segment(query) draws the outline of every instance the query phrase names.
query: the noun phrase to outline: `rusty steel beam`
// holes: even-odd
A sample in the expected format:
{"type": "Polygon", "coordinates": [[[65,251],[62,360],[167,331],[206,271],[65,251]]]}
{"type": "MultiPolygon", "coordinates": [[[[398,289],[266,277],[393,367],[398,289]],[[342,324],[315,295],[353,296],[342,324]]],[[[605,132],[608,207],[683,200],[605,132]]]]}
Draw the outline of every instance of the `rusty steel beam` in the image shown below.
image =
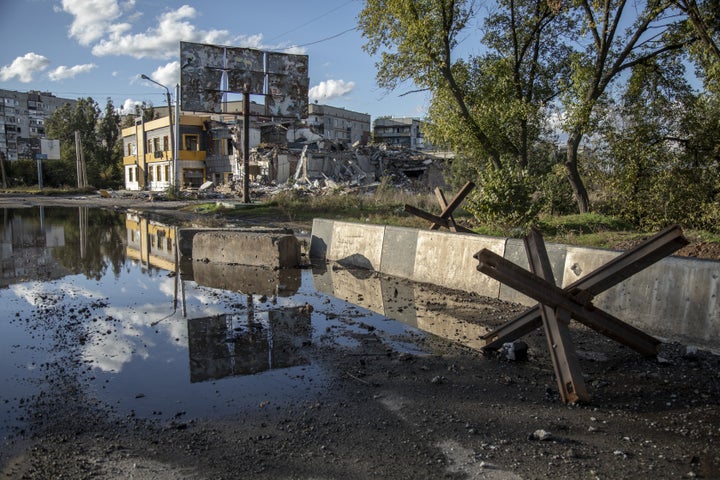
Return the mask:
{"type": "MultiPolygon", "coordinates": [[[[541,315],[549,351],[561,399],[565,403],[590,402],[590,395],[586,387],[569,330],[569,324],[571,317],[570,311],[563,308],[554,309],[546,305],[541,305],[541,315]]],[[[531,272],[546,281],[554,285],[555,281],[544,241],[538,230],[534,229],[526,236],[524,242],[531,272]]]]}
{"type": "MultiPolygon", "coordinates": [[[[449,229],[454,232],[457,232],[456,224],[452,215],[452,211],[448,211],[447,206],[447,202],[445,198],[444,194],[438,186],[434,191],[439,204],[442,211],[440,218],[446,219],[448,223],[449,229]]],[[[429,226],[431,230],[435,230],[440,228],[440,225],[437,223],[433,223],[429,226]]]]}
{"type": "MultiPolygon", "coordinates": [[[[565,288],[573,296],[584,295],[594,296],[610,288],[678,250],[689,243],[683,236],[681,228],[677,225],[672,225],[608,262],[565,288]]],[[[503,325],[482,337],[486,343],[483,350],[497,350],[506,342],[511,342],[539,328],[542,323],[539,306],[535,306],[503,325]]]]}
{"type": "Polygon", "coordinates": [[[586,290],[594,296],[614,286],[660,260],[689,244],[689,241],[685,238],[679,225],[673,225],[664,229],[635,247],[616,257],[592,272],[568,286],[569,290],[581,289],[586,290]]]}
{"type": "Polygon", "coordinates": [[[549,307],[556,309],[561,308],[569,311],[574,319],[595,330],[635,350],[643,355],[650,356],[656,355],[660,341],[638,329],[627,324],[607,313],[597,309],[591,303],[579,301],[579,297],[542,279],[487,249],[483,249],[474,256],[479,260],[478,270],[549,307]]]}
{"type": "MultiPolygon", "coordinates": [[[[448,220],[422,210],[407,204],[404,207],[404,211],[411,214],[438,224],[447,228],[450,229],[450,224],[448,220]]],[[[475,233],[469,229],[459,225],[455,225],[457,232],[466,233],[475,233]]]]}
{"type": "MultiPolygon", "coordinates": [[[[468,181],[458,192],[453,198],[449,204],[448,204],[442,191],[438,186],[435,190],[435,194],[442,211],[440,217],[442,218],[450,220],[450,224],[454,226],[455,222],[452,216],[453,211],[458,207],[475,186],[474,182],[468,181]]],[[[438,229],[441,225],[434,222],[430,227],[430,229],[438,229]]]]}

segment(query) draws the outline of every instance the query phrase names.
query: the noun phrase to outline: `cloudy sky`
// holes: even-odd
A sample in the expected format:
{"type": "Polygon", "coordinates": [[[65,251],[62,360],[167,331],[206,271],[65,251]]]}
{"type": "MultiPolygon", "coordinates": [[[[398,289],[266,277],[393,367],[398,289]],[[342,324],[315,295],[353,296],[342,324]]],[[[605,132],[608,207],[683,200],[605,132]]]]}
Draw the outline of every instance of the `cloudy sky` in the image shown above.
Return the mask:
{"type": "Polygon", "coordinates": [[[361,49],[364,40],[356,29],[357,16],[365,3],[361,0],[302,1],[294,0],[238,1],[231,0],[0,0],[0,88],[21,91],[35,90],[48,91],[62,98],[93,97],[103,109],[107,98],[111,98],[117,108],[131,108],[134,103],[144,101],[160,106],[165,105],[165,90],[138,77],[143,73],[173,89],[179,81],[179,41],[285,51],[309,55],[310,100],[325,104],[370,114],[373,119],[382,115],[423,117],[426,96],[421,93],[400,96],[404,91],[387,92],[378,88],[375,82],[374,60],[361,49]]]}

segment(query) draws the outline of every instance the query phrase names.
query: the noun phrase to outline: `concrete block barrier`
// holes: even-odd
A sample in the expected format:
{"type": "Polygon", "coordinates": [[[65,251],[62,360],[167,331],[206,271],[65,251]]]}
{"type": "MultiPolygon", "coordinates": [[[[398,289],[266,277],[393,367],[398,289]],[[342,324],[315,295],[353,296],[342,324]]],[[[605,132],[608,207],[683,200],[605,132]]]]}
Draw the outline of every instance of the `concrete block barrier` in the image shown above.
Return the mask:
{"type": "Polygon", "coordinates": [[[412,280],[420,282],[430,283],[460,290],[472,292],[497,299],[501,283],[477,271],[478,262],[472,256],[484,248],[488,249],[499,255],[503,255],[506,239],[468,234],[449,233],[437,231],[419,231],[415,265],[412,280]]]}
{"type": "Polygon", "coordinates": [[[292,229],[282,228],[274,228],[256,227],[244,229],[210,228],[189,228],[185,227],[178,230],[178,247],[182,257],[192,258],[193,241],[196,234],[210,232],[235,232],[240,231],[250,233],[259,233],[282,234],[292,235],[293,233],[292,229]]]}
{"type": "MultiPolygon", "coordinates": [[[[534,306],[536,302],[478,271],[474,253],[486,248],[527,269],[527,257],[521,240],[454,233],[321,220],[314,220],[310,253],[311,257],[348,264],[411,280],[475,293],[511,302],[534,306]]],[[[658,338],[676,341],[720,352],[720,262],[679,257],[668,257],[596,297],[594,303],[600,308],[658,338]]],[[[622,253],[617,251],[553,244],[546,244],[557,286],[565,287],[622,253]]]]}
{"type": "Polygon", "coordinates": [[[214,263],[233,264],[265,267],[273,269],[282,268],[292,268],[301,266],[301,258],[300,245],[295,235],[236,231],[209,231],[196,233],[193,238],[192,257],[195,261],[202,261],[214,263]]]}

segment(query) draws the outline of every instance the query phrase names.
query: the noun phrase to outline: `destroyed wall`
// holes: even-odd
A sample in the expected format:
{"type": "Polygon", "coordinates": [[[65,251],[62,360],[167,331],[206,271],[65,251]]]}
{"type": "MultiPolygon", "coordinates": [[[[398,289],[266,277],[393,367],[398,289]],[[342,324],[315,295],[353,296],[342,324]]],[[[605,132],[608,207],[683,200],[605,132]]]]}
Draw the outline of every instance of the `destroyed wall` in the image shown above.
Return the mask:
{"type": "Polygon", "coordinates": [[[443,176],[444,160],[413,150],[395,147],[391,148],[384,145],[359,146],[347,148],[326,140],[306,145],[300,150],[277,145],[261,145],[251,151],[251,175],[259,175],[253,180],[265,183],[285,184],[290,180],[321,185],[334,184],[365,185],[380,181],[383,177],[388,176],[393,184],[400,185],[416,184],[431,189],[446,186],[443,176]]]}

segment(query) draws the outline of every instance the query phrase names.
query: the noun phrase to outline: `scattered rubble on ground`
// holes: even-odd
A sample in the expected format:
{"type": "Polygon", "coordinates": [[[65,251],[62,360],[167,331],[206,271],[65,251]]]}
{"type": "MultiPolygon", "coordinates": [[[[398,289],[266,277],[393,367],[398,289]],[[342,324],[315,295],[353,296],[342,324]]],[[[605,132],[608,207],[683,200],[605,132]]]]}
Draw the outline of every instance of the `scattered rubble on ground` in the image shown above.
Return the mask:
{"type": "MultiPolygon", "coordinates": [[[[300,151],[274,145],[260,145],[251,151],[251,174],[250,189],[252,198],[267,198],[284,191],[292,190],[301,196],[352,193],[370,193],[383,184],[410,191],[430,191],[435,187],[444,185],[442,174],[445,164],[445,160],[427,152],[384,145],[373,145],[346,147],[340,144],[332,144],[325,140],[321,149],[310,150],[307,145],[300,151]]],[[[242,196],[242,181],[238,180],[230,183],[217,185],[209,181],[197,189],[182,189],[176,193],[168,191],[121,191],[103,190],[101,196],[113,198],[145,199],[149,201],[200,199],[224,199],[242,196]]]]}

